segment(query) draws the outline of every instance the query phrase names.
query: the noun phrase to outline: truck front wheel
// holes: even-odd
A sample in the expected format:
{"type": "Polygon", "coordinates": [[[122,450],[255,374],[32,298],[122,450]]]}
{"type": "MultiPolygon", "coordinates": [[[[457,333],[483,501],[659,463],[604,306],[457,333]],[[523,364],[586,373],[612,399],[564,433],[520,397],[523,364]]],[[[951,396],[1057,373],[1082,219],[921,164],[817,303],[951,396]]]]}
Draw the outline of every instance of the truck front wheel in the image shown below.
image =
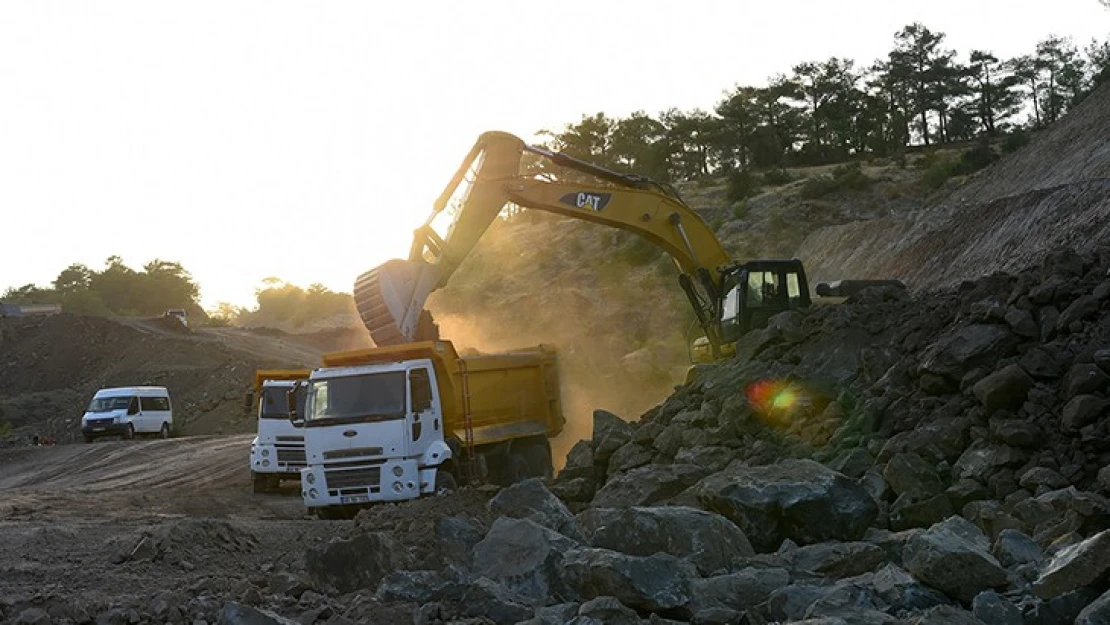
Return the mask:
{"type": "Polygon", "coordinates": [[[267,492],[269,484],[269,475],[257,473],[252,471],[252,489],[254,493],[263,493],[267,492]]]}
{"type": "Polygon", "coordinates": [[[537,477],[543,479],[550,479],[553,475],[553,465],[550,451],[546,441],[532,443],[526,446],[520,453],[527,462],[530,477],[537,477]]]}
{"type": "Polygon", "coordinates": [[[441,495],[449,493],[457,489],[457,482],[453,474],[448,471],[441,468],[436,471],[434,490],[435,495],[441,495]]]}

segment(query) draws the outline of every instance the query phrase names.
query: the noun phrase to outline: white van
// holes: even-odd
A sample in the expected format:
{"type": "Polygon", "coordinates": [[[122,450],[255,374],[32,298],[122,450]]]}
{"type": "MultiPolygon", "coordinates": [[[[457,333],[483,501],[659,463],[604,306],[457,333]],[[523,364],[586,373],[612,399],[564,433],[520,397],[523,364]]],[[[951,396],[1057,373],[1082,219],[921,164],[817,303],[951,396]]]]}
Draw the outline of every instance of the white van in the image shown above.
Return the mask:
{"type": "Polygon", "coordinates": [[[169,393],[165,387],[128,387],[100,389],[95,395],[82,418],[82,433],[87,443],[101,436],[121,436],[126,439],[132,439],[139,434],[157,435],[168,439],[173,433],[173,412],[169,393]]]}

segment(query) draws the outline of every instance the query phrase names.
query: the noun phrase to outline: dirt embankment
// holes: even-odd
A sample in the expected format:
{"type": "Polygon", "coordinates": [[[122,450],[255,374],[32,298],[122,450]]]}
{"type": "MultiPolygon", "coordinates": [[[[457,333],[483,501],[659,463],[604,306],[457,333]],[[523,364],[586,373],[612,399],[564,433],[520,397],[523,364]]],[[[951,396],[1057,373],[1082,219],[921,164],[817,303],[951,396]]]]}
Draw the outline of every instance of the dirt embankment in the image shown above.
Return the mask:
{"type": "Polygon", "coordinates": [[[1110,125],[1110,85],[1105,86],[1025,147],[982,172],[939,203],[907,214],[823,229],[808,237],[799,250],[815,279],[896,277],[918,290],[956,283],[998,271],[1013,272],[1036,262],[1049,250],[1068,245],[1083,254],[1110,237],[1110,142],[1105,131],[1110,125]]]}
{"type": "Polygon", "coordinates": [[[78,440],[81,413],[97,389],[112,386],[152,385],[167,386],[174,401],[178,426],[184,434],[192,435],[251,431],[255,423],[244,414],[242,399],[256,368],[317,366],[322,352],[367,346],[366,331],[332,330],[306,335],[228,328],[185,328],[173,320],[124,318],[108,319],[63,315],[35,318],[8,318],[0,320],[0,406],[0,422],[11,423],[16,440],[24,440],[36,435],[67,441],[78,440]]]}

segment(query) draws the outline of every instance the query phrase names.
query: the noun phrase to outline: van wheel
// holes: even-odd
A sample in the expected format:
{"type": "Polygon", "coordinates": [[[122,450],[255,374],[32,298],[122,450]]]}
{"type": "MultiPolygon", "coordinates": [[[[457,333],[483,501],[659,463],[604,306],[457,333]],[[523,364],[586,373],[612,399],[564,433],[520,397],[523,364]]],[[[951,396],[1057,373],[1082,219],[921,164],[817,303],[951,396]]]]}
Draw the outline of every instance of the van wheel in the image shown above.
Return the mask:
{"type": "Polygon", "coordinates": [[[457,489],[457,482],[454,476],[447,470],[441,468],[436,471],[434,487],[434,494],[438,496],[449,493],[457,489]]]}
{"type": "Polygon", "coordinates": [[[160,437],[163,439],[167,439],[171,437],[171,433],[170,429],[169,424],[164,422],[161,427],[160,432],[160,437]]]}
{"type": "Polygon", "coordinates": [[[123,438],[126,440],[134,440],[136,436],[134,425],[130,422],[127,429],[124,434],[123,438]]]}

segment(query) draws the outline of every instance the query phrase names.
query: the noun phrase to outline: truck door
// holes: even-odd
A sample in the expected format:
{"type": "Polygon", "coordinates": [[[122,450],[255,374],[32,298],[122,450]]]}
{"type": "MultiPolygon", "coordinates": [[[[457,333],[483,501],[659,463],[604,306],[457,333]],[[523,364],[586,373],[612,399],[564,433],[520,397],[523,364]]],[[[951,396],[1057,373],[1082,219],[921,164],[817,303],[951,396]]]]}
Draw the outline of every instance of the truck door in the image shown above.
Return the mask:
{"type": "Polygon", "coordinates": [[[441,416],[434,400],[430,373],[427,368],[417,368],[409,370],[409,417],[410,455],[422,455],[429,444],[441,436],[442,423],[441,416]]]}

